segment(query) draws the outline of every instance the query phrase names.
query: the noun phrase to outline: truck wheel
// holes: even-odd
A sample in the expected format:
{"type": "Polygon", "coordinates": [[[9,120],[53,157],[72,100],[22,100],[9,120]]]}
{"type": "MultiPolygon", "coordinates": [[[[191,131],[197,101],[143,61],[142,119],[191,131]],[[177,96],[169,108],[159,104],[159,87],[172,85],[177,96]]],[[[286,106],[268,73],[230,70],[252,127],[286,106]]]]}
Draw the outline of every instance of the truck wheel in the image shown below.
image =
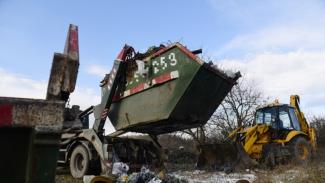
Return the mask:
{"type": "Polygon", "coordinates": [[[75,178],[81,178],[87,173],[89,166],[89,157],[87,149],[83,146],[81,145],[79,145],[75,147],[71,155],[70,160],[70,169],[71,175],[75,178]]]}
{"type": "Polygon", "coordinates": [[[293,163],[298,164],[305,164],[310,160],[311,156],[311,148],[308,142],[305,138],[301,137],[296,137],[290,142],[290,146],[292,155],[292,159],[293,163]]]}

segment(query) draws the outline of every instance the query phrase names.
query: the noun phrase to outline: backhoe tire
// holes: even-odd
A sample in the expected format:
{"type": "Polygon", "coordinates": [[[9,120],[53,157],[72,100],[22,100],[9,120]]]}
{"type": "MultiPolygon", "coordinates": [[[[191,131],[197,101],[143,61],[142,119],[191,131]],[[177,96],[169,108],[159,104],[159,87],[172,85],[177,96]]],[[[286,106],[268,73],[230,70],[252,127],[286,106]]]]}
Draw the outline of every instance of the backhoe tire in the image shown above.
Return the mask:
{"type": "Polygon", "coordinates": [[[290,141],[290,150],[292,154],[292,161],[294,164],[303,165],[307,164],[311,157],[311,149],[310,145],[306,139],[302,137],[297,137],[290,141]]]}
{"type": "Polygon", "coordinates": [[[70,158],[70,171],[71,175],[75,178],[82,178],[88,171],[90,162],[89,159],[89,155],[87,150],[84,146],[80,145],[79,145],[74,148],[70,158]]]}

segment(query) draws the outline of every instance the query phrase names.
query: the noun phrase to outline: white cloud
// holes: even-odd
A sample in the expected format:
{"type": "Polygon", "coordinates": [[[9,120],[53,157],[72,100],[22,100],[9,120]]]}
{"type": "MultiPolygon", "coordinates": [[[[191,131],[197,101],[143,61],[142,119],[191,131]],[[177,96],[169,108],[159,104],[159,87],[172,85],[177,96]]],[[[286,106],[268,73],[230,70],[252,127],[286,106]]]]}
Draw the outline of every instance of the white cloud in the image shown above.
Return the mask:
{"type": "Polygon", "coordinates": [[[283,26],[274,26],[261,29],[249,34],[246,34],[237,36],[231,40],[225,45],[217,51],[216,55],[220,55],[231,52],[243,52],[249,54],[260,52],[277,51],[289,50],[304,49],[320,49],[325,47],[325,33],[325,27],[319,27],[318,29],[296,26],[281,25],[283,26]]]}
{"type": "Polygon", "coordinates": [[[5,70],[0,68],[0,96],[8,96],[6,97],[12,96],[16,97],[35,98],[45,98],[46,90],[46,84],[42,82],[38,82],[27,78],[20,75],[6,72],[5,70]]]}
{"type": "MultiPolygon", "coordinates": [[[[30,98],[41,99],[45,99],[47,88],[47,83],[40,81],[29,79],[21,75],[8,72],[0,68],[0,96],[11,97],[30,98]]],[[[75,91],[70,95],[70,105],[79,105],[81,109],[85,109],[92,105],[96,105],[96,104],[100,103],[100,98],[94,90],[90,88],[84,88],[76,87],[75,91]]],[[[108,120],[104,128],[108,131],[106,132],[111,132],[115,131],[115,130],[108,120]]],[[[90,126],[92,125],[93,117],[90,120],[90,126]]]]}
{"type": "MultiPolygon", "coordinates": [[[[32,98],[45,99],[47,88],[47,83],[40,81],[29,79],[24,76],[8,72],[0,68],[0,96],[15,97],[32,98]]],[[[81,106],[81,108],[85,108],[95,104],[99,103],[100,97],[96,94],[94,90],[89,88],[82,88],[76,87],[75,91],[70,95],[71,106],[73,104],[77,104],[81,106]]]]}
{"type": "Polygon", "coordinates": [[[257,82],[264,91],[265,95],[275,98],[279,98],[283,103],[288,103],[290,94],[299,94],[301,97],[301,104],[304,111],[308,114],[325,115],[325,95],[325,10],[325,2],[320,0],[310,1],[295,1],[285,0],[280,2],[274,1],[237,1],[209,0],[217,15],[231,24],[238,25],[238,29],[229,31],[233,33],[233,38],[228,41],[212,54],[220,60],[218,63],[224,67],[232,69],[237,68],[246,74],[250,78],[257,82]]]}
{"type": "Polygon", "coordinates": [[[267,96],[280,99],[284,103],[288,103],[290,94],[299,94],[301,97],[301,102],[302,106],[307,113],[321,115],[325,115],[325,103],[321,101],[325,101],[325,50],[319,51],[310,51],[299,50],[295,51],[282,53],[260,53],[250,58],[240,59],[228,59],[220,60],[218,64],[226,68],[238,68],[247,75],[247,77],[256,81],[263,90],[267,96]]]}
{"type": "Polygon", "coordinates": [[[87,69],[87,73],[103,78],[106,75],[104,74],[108,74],[110,71],[109,69],[104,66],[98,65],[90,65],[87,69]]]}

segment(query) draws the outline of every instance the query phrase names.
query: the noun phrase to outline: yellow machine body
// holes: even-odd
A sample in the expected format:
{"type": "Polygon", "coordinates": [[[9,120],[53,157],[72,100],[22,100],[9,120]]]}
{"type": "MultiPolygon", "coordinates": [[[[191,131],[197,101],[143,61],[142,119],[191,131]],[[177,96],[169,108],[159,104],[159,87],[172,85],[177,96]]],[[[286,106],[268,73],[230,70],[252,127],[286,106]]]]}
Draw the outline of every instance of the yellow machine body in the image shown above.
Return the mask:
{"type": "MultiPolygon", "coordinates": [[[[304,161],[308,159],[312,153],[316,151],[316,133],[314,128],[310,127],[305,118],[299,107],[299,95],[292,95],[290,98],[290,105],[286,104],[281,104],[277,101],[271,104],[264,106],[256,110],[255,124],[252,126],[244,128],[240,127],[229,134],[229,138],[241,145],[249,157],[258,161],[265,160],[266,156],[269,156],[265,150],[266,145],[272,144],[287,150],[287,155],[292,154],[288,156],[296,156],[299,161],[304,161]],[[277,120],[282,122],[279,116],[281,112],[285,114],[284,110],[288,110],[288,114],[290,123],[293,124],[294,120],[297,124],[292,125],[296,127],[291,127],[286,129],[277,127],[273,127],[276,125],[271,124],[277,120]],[[272,118],[270,124],[266,123],[266,113],[262,113],[267,110],[272,111],[277,111],[273,121],[272,118]],[[263,120],[259,120],[262,119],[259,114],[263,114],[263,120]]],[[[281,156],[278,152],[276,156],[281,156]]]]}

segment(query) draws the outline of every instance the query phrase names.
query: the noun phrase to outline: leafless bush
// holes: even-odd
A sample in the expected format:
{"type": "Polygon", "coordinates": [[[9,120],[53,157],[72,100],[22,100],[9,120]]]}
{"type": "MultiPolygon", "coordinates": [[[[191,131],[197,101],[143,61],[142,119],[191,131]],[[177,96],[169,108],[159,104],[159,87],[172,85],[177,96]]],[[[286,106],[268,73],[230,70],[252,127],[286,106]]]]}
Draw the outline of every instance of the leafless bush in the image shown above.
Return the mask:
{"type": "Polygon", "coordinates": [[[266,103],[266,100],[261,91],[256,87],[256,83],[250,80],[245,76],[243,76],[237,85],[235,85],[215,112],[205,126],[199,128],[186,130],[182,132],[193,138],[197,144],[200,144],[213,141],[218,141],[226,137],[229,133],[235,129],[240,126],[247,126],[253,123],[255,111],[258,106],[266,103]]]}
{"type": "Polygon", "coordinates": [[[196,150],[194,145],[193,147],[193,139],[189,138],[190,137],[185,138],[181,136],[182,135],[175,133],[171,133],[173,134],[168,134],[160,135],[159,138],[159,142],[161,146],[165,149],[172,150],[180,149],[184,149],[184,151],[195,152],[196,150]]]}
{"type": "Polygon", "coordinates": [[[325,146],[325,117],[323,116],[318,116],[320,117],[314,116],[311,121],[311,126],[315,128],[316,129],[317,137],[317,141],[319,145],[325,146]]]}
{"type": "Polygon", "coordinates": [[[209,125],[211,130],[212,129],[216,130],[223,135],[228,135],[228,133],[241,126],[248,126],[252,124],[254,119],[255,110],[259,105],[263,104],[263,95],[261,91],[259,91],[254,82],[249,80],[244,76],[237,85],[235,85],[231,91],[226,97],[209,121],[207,125],[209,125]]]}

